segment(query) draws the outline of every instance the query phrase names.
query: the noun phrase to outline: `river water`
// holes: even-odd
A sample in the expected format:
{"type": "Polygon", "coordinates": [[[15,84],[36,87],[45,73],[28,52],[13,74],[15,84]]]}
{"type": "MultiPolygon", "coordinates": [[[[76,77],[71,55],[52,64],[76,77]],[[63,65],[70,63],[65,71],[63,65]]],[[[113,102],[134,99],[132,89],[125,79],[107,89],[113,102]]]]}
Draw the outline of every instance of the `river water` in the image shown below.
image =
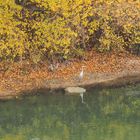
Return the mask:
{"type": "Polygon", "coordinates": [[[22,99],[18,99],[9,101],[0,101],[0,140],[140,140],[140,85],[135,86],[129,86],[120,88],[104,89],[90,89],[84,96],[84,103],[81,102],[80,96],[68,96],[63,94],[63,92],[55,93],[51,93],[47,95],[41,94],[34,96],[29,96],[22,99]]]}

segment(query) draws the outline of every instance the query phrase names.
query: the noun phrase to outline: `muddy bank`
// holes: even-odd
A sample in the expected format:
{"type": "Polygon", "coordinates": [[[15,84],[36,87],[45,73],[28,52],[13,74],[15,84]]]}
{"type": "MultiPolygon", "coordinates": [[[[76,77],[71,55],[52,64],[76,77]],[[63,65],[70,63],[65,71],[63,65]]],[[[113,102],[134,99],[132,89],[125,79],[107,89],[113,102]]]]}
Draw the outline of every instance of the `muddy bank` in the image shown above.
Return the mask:
{"type": "Polygon", "coordinates": [[[140,71],[135,71],[131,72],[127,71],[122,71],[124,72],[112,73],[108,73],[110,74],[104,73],[86,73],[86,79],[80,82],[79,81],[77,77],[71,77],[73,78],[69,81],[64,80],[60,79],[47,80],[43,79],[40,83],[36,83],[34,80],[34,86],[33,84],[32,88],[27,87],[27,88],[20,90],[9,91],[7,90],[0,91],[0,99],[6,99],[17,98],[22,95],[33,94],[40,92],[44,93],[48,93],[49,91],[63,89],[70,86],[79,86],[87,88],[94,87],[98,88],[109,87],[114,87],[123,86],[129,84],[134,84],[140,82],[140,71]]]}
{"type": "Polygon", "coordinates": [[[42,92],[44,93],[48,93],[51,89],[51,91],[61,89],[63,89],[70,86],[79,86],[87,88],[94,87],[102,88],[105,87],[114,87],[123,86],[128,84],[132,84],[140,82],[140,57],[135,56],[126,54],[108,54],[100,55],[102,54],[93,53],[89,58],[88,60],[76,61],[74,61],[69,64],[60,64],[60,65],[56,71],[52,72],[49,71],[49,66],[45,64],[47,63],[41,65],[41,68],[36,70],[33,67],[32,69],[30,64],[26,64],[22,67],[19,67],[19,64],[14,64],[13,66],[9,66],[11,69],[8,71],[4,72],[0,71],[0,99],[6,99],[17,98],[22,95],[29,95],[42,92]],[[83,80],[79,81],[79,74],[81,70],[82,65],[86,66],[85,70],[84,71],[84,76],[83,80]]]}

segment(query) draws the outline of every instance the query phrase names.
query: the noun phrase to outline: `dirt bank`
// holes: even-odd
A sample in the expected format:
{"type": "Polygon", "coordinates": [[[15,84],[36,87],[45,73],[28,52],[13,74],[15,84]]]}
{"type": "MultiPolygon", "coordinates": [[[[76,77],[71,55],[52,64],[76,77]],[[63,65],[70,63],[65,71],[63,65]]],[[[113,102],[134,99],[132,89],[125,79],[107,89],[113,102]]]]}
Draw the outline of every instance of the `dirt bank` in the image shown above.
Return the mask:
{"type": "Polygon", "coordinates": [[[1,71],[0,74],[1,81],[0,82],[0,99],[5,99],[18,98],[18,96],[25,94],[30,94],[34,92],[35,93],[41,91],[46,93],[50,90],[55,89],[62,89],[66,87],[73,86],[80,86],[88,88],[89,87],[99,87],[120,86],[140,82],[140,57],[135,56],[126,54],[105,54],[103,55],[95,53],[91,54],[87,58],[86,60],[76,61],[74,60],[70,62],[66,63],[59,64],[59,68],[54,71],[53,72],[49,70],[49,65],[45,63],[41,63],[41,67],[32,67],[32,65],[28,63],[27,65],[26,63],[21,67],[18,63],[16,64],[14,63],[12,67],[10,64],[10,70],[6,71],[1,71]],[[78,78],[80,70],[80,69],[82,65],[86,66],[84,73],[84,79],[80,82],[78,78]]]}

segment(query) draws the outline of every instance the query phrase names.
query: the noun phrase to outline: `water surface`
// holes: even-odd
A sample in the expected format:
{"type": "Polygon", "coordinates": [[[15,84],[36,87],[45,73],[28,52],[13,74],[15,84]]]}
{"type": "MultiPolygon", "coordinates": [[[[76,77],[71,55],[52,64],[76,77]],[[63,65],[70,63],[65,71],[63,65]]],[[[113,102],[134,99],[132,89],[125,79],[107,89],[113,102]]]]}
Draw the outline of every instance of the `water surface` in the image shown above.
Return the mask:
{"type": "Polygon", "coordinates": [[[80,96],[67,96],[63,94],[59,93],[45,95],[41,95],[26,97],[22,99],[0,102],[0,140],[139,140],[140,138],[140,85],[136,86],[110,89],[93,89],[89,91],[84,97],[85,104],[82,103],[80,96]]]}

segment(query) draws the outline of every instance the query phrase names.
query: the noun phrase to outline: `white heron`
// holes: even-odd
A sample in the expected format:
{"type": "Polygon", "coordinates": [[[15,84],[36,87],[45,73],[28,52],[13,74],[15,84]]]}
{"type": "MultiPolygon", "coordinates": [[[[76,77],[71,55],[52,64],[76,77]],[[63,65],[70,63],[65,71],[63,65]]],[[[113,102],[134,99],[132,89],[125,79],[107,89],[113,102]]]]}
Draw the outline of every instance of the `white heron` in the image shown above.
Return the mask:
{"type": "Polygon", "coordinates": [[[82,66],[82,69],[79,75],[79,81],[81,81],[83,79],[84,75],[84,67],[86,66],[82,66]]]}

